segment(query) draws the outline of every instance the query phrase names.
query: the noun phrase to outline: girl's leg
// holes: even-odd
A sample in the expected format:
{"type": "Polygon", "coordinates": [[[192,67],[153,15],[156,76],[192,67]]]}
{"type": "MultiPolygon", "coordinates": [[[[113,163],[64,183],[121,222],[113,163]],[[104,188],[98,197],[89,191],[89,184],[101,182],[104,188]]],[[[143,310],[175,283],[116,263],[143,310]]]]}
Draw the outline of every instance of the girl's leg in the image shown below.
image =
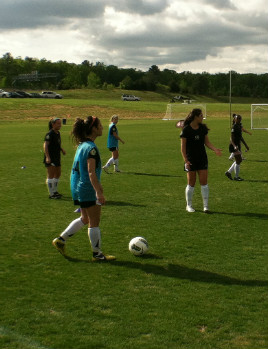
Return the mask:
{"type": "Polygon", "coordinates": [[[115,169],[114,168],[115,172],[120,172],[119,167],[119,152],[120,151],[116,150],[112,152],[114,161],[115,169]]]}
{"type": "Polygon", "coordinates": [[[190,171],[188,172],[187,173],[187,185],[185,191],[186,205],[187,203],[186,210],[189,212],[195,212],[195,211],[192,206],[192,200],[194,192],[194,188],[196,181],[196,172],[194,171],[190,171]]]}
{"type": "Polygon", "coordinates": [[[239,177],[240,169],[240,165],[242,161],[242,157],[241,153],[236,155],[235,154],[235,159],[236,161],[234,169],[235,173],[235,175],[234,180],[238,180],[239,181],[244,180],[239,177]]]}
{"type": "Polygon", "coordinates": [[[208,177],[208,170],[199,170],[198,172],[199,176],[199,180],[201,187],[201,193],[203,201],[204,212],[209,212],[208,202],[209,194],[209,188],[207,183],[208,177]]]}
{"type": "Polygon", "coordinates": [[[48,167],[47,168],[47,177],[46,182],[50,198],[51,197],[52,197],[54,193],[54,179],[55,167],[51,166],[50,166],[48,167]]]}
{"type": "Polygon", "coordinates": [[[58,167],[54,167],[54,171],[53,186],[54,193],[58,193],[58,187],[59,179],[61,175],[61,166],[56,166],[58,167]]]}

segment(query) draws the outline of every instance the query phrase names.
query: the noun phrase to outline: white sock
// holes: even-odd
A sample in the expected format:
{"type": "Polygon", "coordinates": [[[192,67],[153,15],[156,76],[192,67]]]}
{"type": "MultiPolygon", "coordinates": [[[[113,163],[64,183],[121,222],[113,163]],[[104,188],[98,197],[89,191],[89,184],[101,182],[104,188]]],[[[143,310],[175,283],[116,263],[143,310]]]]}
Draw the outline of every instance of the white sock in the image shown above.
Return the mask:
{"type": "Polygon", "coordinates": [[[239,176],[240,168],[240,164],[235,164],[235,177],[238,177],[239,176]]]}
{"type": "Polygon", "coordinates": [[[208,185],[202,185],[201,188],[201,192],[203,200],[203,204],[204,208],[208,208],[208,203],[209,193],[209,189],[208,185]]]}
{"type": "Polygon", "coordinates": [[[59,178],[53,178],[53,187],[54,193],[57,192],[58,192],[58,188],[59,178]]]}
{"type": "Polygon", "coordinates": [[[107,162],[105,166],[106,167],[107,167],[111,166],[114,162],[114,160],[112,156],[107,162]]]}
{"type": "Polygon", "coordinates": [[[187,206],[192,206],[192,200],[194,192],[194,187],[192,187],[189,185],[187,185],[185,190],[185,194],[187,206]]]}
{"type": "Polygon", "coordinates": [[[54,183],[53,179],[47,179],[46,182],[48,189],[50,197],[51,196],[54,194],[54,187],[53,183],[54,183]]]}
{"type": "Polygon", "coordinates": [[[101,235],[100,228],[98,227],[88,228],[88,234],[91,244],[93,252],[101,252],[101,235]]]}
{"type": "Polygon", "coordinates": [[[72,236],[77,232],[85,225],[82,220],[81,217],[79,217],[70,223],[68,227],[62,232],[60,236],[65,240],[72,236]]]}
{"type": "Polygon", "coordinates": [[[114,160],[115,169],[118,170],[119,163],[119,159],[118,158],[114,160]]]}
{"type": "Polygon", "coordinates": [[[228,171],[229,173],[233,173],[231,172],[234,171],[236,163],[235,161],[231,166],[228,171]]]}

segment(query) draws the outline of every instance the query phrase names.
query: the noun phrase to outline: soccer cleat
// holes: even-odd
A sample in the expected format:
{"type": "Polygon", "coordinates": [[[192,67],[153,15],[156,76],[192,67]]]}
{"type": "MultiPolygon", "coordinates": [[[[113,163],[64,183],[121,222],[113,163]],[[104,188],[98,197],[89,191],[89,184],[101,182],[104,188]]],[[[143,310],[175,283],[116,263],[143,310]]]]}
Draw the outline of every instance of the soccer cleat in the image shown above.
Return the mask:
{"type": "Polygon", "coordinates": [[[116,257],[111,255],[105,255],[101,252],[97,253],[93,253],[93,256],[92,261],[111,261],[116,259],[116,257]]]}
{"type": "Polygon", "coordinates": [[[102,168],[104,171],[105,172],[108,174],[109,174],[108,168],[104,166],[102,168]]]}
{"type": "Polygon", "coordinates": [[[186,211],[191,213],[196,211],[195,210],[192,206],[187,205],[186,207],[186,211]]]}
{"type": "Polygon", "coordinates": [[[212,213],[211,212],[208,207],[204,207],[204,210],[203,208],[204,213],[208,214],[212,213]]]}
{"type": "Polygon", "coordinates": [[[225,177],[226,175],[230,180],[234,180],[233,179],[231,175],[231,172],[230,174],[227,170],[225,173],[225,177]]]}
{"type": "Polygon", "coordinates": [[[55,238],[52,242],[52,243],[59,252],[63,255],[67,254],[66,253],[65,246],[65,242],[64,242],[59,238],[55,238]]]}
{"type": "Polygon", "coordinates": [[[54,192],[53,196],[57,196],[57,197],[61,198],[63,195],[57,192],[54,192]]]}
{"type": "Polygon", "coordinates": [[[54,194],[53,195],[49,195],[49,199],[56,199],[56,200],[61,198],[61,197],[54,194]]]}
{"type": "Polygon", "coordinates": [[[242,181],[245,180],[240,177],[234,177],[234,180],[237,181],[242,181]]]}
{"type": "Polygon", "coordinates": [[[118,169],[114,169],[114,172],[120,173],[121,171],[118,169]]]}

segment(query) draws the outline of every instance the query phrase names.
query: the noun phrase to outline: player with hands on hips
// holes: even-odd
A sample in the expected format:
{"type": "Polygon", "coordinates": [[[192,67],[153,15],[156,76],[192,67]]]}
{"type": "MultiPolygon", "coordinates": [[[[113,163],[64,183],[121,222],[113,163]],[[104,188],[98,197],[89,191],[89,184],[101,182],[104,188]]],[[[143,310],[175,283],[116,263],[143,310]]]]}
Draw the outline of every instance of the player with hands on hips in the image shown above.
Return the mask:
{"type": "Polygon", "coordinates": [[[192,202],[197,175],[198,175],[201,188],[201,193],[203,201],[203,209],[205,213],[209,213],[208,198],[209,198],[208,175],[208,160],[205,146],[214,151],[217,156],[221,156],[221,149],[216,148],[209,140],[208,135],[208,128],[203,122],[203,114],[201,109],[193,109],[189,114],[184,121],[184,126],[180,135],[181,141],[181,153],[184,160],[184,169],[187,174],[187,185],[185,190],[186,204],[186,211],[191,212],[195,212],[195,210],[192,206],[192,202]]]}

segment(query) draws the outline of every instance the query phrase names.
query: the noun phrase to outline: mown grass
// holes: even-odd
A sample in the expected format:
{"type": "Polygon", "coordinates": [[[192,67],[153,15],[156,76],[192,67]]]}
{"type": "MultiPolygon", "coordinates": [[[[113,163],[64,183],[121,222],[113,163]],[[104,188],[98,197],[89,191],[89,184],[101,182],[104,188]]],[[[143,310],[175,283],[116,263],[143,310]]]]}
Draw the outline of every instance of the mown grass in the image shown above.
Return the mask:
{"type": "MultiPolygon", "coordinates": [[[[172,122],[153,119],[120,120],[118,126],[121,137],[127,142],[120,147],[120,165],[122,173],[101,176],[108,204],[103,209],[101,226],[103,238],[103,251],[117,255],[117,262],[104,264],[92,264],[86,227],[69,241],[67,246],[69,258],[63,258],[50,243],[76,216],[69,192],[69,174],[75,149],[69,137],[73,118],[62,129],[62,143],[68,154],[63,158],[60,190],[64,195],[63,200],[49,201],[45,183],[45,170],[42,164],[42,144],[48,120],[1,121],[1,151],[2,165],[0,169],[2,183],[1,238],[1,315],[0,340],[1,348],[57,348],[84,349],[92,348],[121,349],[199,348],[236,349],[267,348],[267,234],[268,218],[267,214],[268,164],[266,131],[254,131],[252,136],[245,135],[251,149],[241,167],[241,175],[246,181],[239,183],[230,181],[223,175],[231,163],[228,159],[229,121],[228,116],[207,118],[210,140],[225,151],[220,159],[208,150],[209,162],[210,205],[213,215],[205,215],[202,211],[200,188],[197,183],[194,198],[195,214],[188,214],[185,210],[184,192],[186,180],[179,148],[179,132],[172,122]],[[150,246],[149,254],[141,258],[133,257],[128,250],[128,241],[137,234],[146,237],[150,246]]],[[[104,162],[110,155],[106,147],[107,119],[102,116],[104,136],[97,141],[104,162]]],[[[249,129],[249,118],[244,119],[244,127],[249,129]]]]}

